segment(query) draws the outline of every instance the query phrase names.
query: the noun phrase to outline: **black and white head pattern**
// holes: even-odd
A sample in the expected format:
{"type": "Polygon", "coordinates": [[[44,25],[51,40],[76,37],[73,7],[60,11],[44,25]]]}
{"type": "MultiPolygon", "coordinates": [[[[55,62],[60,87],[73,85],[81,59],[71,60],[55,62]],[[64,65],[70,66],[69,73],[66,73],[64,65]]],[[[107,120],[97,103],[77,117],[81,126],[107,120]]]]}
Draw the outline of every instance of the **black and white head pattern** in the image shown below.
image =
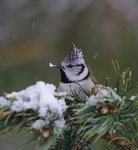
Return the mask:
{"type": "Polygon", "coordinates": [[[77,48],[73,43],[71,46],[71,47],[70,51],[68,55],[66,57],[62,62],[61,65],[62,65],[64,69],[59,70],[61,71],[61,82],[67,83],[71,82],[75,82],[80,81],[87,77],[89,73],[89,69],[85,63],[83,56],[82,51],[77,48]]]}
{"type": "Polygon", "coordinates": [[[80,62],[84,62],[82,51],[76,47],[74,47],[76,46],[72,43],[69,54],[68,54],[64,60],[64,62],[68,63],[71,62],[76,62],[74,61],[80,62]]]}

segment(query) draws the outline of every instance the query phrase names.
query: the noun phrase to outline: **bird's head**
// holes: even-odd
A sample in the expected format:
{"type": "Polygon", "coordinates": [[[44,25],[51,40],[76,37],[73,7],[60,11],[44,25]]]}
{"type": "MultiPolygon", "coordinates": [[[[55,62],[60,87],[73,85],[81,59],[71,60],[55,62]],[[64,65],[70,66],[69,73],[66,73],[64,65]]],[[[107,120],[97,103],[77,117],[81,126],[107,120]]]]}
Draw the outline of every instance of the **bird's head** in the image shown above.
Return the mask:
{"type": "Polygon", "coordinates": [[[55,67],[60,69],[61,77],[61,82],[66,83],[80,81],[84,79],[88,74],[89,73],[89,69],[85,62],[85,61],[83,57],[82,51],[77,48],[74,44],[72,44],[70,50],[69,54],[66,57],[61,63],[60,65],[54,65],[52,66],[51,64],[51,67],[55,67]]]}

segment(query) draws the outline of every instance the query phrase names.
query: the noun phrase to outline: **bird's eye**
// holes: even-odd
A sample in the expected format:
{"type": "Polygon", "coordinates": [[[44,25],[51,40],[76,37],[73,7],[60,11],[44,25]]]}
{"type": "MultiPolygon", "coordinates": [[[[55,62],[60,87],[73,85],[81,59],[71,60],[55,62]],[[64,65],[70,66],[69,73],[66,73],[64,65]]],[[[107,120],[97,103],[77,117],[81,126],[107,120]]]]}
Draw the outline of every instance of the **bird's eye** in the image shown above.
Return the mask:
{"type": "Polygon", "coordinates": [[[66,67],[71,68],[74,66],[70,64],[66,67]]]}

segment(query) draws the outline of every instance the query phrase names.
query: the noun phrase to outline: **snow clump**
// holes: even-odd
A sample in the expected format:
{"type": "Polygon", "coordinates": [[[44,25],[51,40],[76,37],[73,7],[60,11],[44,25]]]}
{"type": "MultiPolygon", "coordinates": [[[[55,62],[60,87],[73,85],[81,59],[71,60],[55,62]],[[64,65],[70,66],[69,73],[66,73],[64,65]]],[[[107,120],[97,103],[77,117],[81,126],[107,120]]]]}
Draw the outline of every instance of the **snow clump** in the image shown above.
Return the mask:
{"type": "Polygon", "coordinates": [[[30,110],[30,109],[38,112],[39,117],[44,119],[44,121],[42,120],[37,120],[33,125],[34,128],[39,128],[40,126],[41,125],[48,124],[48,121],[52,119],[56,121],[54,123],[60,127],[63,126],[64,122],[63,114],[65,111],[67,107],[67,106],[63,97],[62,98],[62,93],[58,93],[56,92],[56,88],[53,84],[49,84],[42,81],[40,81],[35,84],[21,91],[17,92],[12,92],[11,94],[7,94],[6,96],[8,100],[2,97],[0,97],[0,105],[2,106],[7,105],[9,106],[10,104],[10,110],[14,112],[20,112],[28,110],[30,110]],[[62,119],[62,123],[60,126],[60,124],[56,122],[57,121],[61,122],[62,119]],[[60,98],[56,96],[56,95],[60,94],[60,98]]]}

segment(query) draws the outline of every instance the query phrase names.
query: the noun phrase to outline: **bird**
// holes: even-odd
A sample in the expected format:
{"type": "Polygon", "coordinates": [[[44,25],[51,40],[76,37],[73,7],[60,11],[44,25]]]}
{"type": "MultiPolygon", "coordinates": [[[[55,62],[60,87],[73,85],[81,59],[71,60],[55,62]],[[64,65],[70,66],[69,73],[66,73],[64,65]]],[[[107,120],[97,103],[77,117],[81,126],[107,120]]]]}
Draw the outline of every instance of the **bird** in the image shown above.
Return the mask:
{"type": "Polygon", "coordinates": [[[54,65],[50,63],[50,67],[59,68],[60,70],[61,79],[58,87],[57,91],[62,92],[68,92],[72,90],[75,90],[75,92],[81,95],[88,93],[89,94],[91,93],[91,89],[97,84],[97,82],[95,78],[92,73],[91,69],[90,68],[86,63],[83,56],[82,51],[76,47],[74,43],[72,43],[71,46],[69,54],[67,55],[61,63],[61,64],[54,65]]]}

